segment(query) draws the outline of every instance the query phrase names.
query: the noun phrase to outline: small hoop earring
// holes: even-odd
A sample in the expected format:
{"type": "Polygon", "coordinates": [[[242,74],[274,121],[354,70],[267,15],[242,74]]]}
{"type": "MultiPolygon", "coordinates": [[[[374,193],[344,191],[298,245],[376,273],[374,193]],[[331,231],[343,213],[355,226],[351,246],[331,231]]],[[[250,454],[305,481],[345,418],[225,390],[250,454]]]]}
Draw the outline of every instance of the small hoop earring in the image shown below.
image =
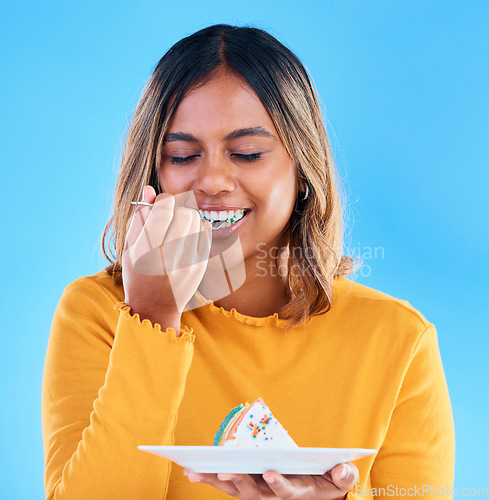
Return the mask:
{"type": "Polygon", "coordinates": [[[302,199],[303,201],[307,200],[307,199],[309,195],[309,189],[307,183],[306,185],[306,189],[304,197],[302,199]]]}

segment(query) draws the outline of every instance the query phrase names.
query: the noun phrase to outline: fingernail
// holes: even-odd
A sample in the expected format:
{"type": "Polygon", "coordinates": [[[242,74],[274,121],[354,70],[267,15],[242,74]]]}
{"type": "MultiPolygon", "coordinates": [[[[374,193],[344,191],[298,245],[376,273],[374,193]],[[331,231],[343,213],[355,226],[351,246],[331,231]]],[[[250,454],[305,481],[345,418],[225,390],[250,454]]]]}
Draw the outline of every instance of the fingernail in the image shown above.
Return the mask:
{"type": "Polygon", "coordinates": [[[189,472],[187,469],[184,469],[183,474],[186,476],[188,476],[189,472]]]}
{"type": "Polygon", "coordinates": [[[276,478],[273,476],[264,476],[266,475],[263,476],[264,478],[267,482],[268,483],[273,484],[275,482],[276,478]]]}
{"type": "Polygon", "coordinates": [[[344,479],[348,476],[349,470],[348,466],[344,465],[343,464],[341,472],[338,477],[340,479],[344,479]]]}
{"type": "Polygon", "coordinates": [[[196,473],[191,472],[188,474],[188,478],[190,482],[199,482],[200,480],[200,479],[196,473]]]}

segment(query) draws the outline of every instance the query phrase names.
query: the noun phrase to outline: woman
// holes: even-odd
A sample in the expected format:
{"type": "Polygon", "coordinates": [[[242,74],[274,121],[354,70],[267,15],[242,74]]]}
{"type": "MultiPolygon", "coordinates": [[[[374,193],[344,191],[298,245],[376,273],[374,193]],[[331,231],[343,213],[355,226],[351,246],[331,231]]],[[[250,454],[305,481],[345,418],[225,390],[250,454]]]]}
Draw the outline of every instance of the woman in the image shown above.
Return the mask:
{"type": "Polygon", "coordinates": [[[113,224],[115,254],[106,270],[74,281],[65,289],[54,317],[46,361],[43,395],[43,423],[46,465],[45,483],[47,498],[244,498],[281,498],[312,499],[369,498],[411,487],[445,488],[453,483],[453,419],[434,326],[409,304],[344,278],[354,270],[354,262],[342,254],[342,211],[331,153],[313,86],[299,59],[270,35],[258,29],[215,24],[179,41],[159,62],[144,91],[129,131],[116,190],[114,213],[104,233],[103,252],[109,227],[113,224]],[[263,397],[299,446],[367,448],[379,449],[378,454],[335,467],[323,476],[283,476],[271,470],[262,476],[199,474],[137,450],[140,444],[209,445],[223,418],[237,403],[263,397]]]}

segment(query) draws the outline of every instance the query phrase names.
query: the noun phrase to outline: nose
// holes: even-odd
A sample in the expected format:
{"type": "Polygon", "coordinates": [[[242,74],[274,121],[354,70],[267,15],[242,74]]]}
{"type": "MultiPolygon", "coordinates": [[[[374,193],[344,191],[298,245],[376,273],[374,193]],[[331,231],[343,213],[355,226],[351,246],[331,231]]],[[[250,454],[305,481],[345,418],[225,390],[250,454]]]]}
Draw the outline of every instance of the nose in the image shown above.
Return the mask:
{"type": "Polygon", "coordinates": [[[236,177],[235,167],[232,162],[223,155],[212,155],[205,158],[200,162],[194,182],[194,190],[202,192],[209,196],[215,196],[221,193],[233,191],[236,187],[236,177]]]}

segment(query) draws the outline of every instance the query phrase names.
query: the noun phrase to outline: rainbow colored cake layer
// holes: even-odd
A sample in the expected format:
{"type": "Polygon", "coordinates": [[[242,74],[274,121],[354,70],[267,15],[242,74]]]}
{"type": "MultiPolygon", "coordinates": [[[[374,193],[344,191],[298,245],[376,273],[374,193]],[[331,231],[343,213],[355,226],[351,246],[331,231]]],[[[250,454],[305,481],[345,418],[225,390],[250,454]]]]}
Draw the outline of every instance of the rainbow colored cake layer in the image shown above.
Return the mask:
{"type": "Polygon", "coordinates": [[[296,447],[298,446],[292,439],[261,398],[259,398],[251,404],[241,404],[233,409],[224,420],[214,438],[214,446],[266,447],[296,447]]]}

